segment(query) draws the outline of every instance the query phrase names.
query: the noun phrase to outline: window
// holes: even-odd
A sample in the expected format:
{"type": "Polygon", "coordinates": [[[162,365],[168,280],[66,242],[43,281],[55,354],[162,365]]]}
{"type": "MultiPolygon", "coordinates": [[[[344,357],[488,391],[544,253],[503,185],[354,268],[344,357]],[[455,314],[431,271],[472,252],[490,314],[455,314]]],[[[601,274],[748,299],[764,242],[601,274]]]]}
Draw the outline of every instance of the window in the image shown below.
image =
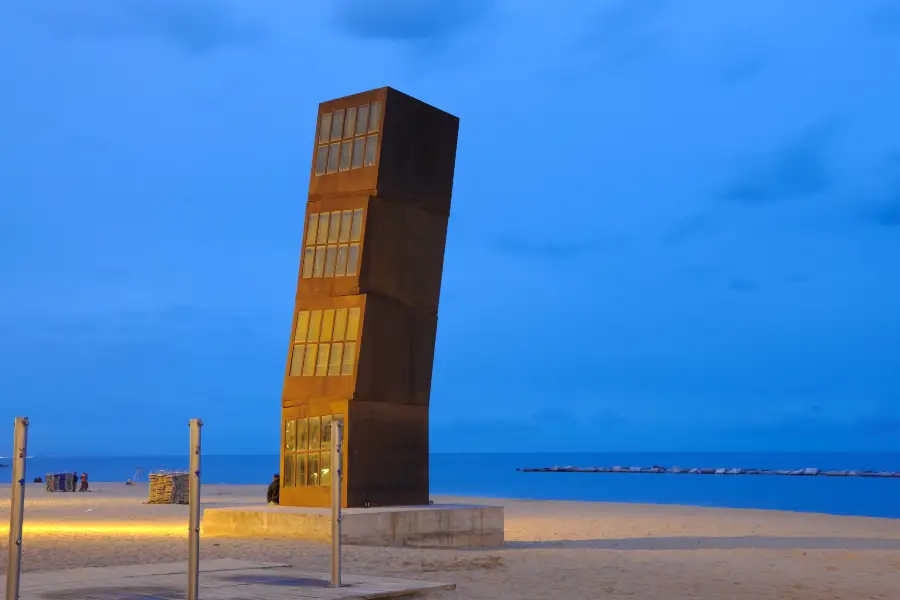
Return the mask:
{"type": "Polygon", "coordinates": [[[376,165],[378,140],[382,117],[382,102],[374,102],[362,106],[339,110],[321,115],[319,123],[315,156],[315,175],[319,176],[376,165]]]}
{"type": "MultiPolygon", "coordinates": [[[[361,311],[359,307],[306,311],[298,311],[294,339],[292,347],[289,372],[291,377],[328,376],[348,376],[353,374],[356,357],[356,348],[359,337],[361,311]]],[[[294,435],[299,441],[302,431],[294,435]]]]}
{"type": "Polygon", "coordinates": [[[309,214],[305,235],[305,245],[302,255],[301,274],[302,278],[314,278],[357,275],[359,264],[359,255],[364,209],[316,213],[309,214]]]}
{"type": "MultiPolygon", "coordinates": [[[[331,428],[334,421],[344,424],[343,414],[330,415],[288,420],[284,421],[285,436],[283,450],[282,487],[330,486],[332,480],[331,465],[331,428]]],[[[346,432],[342,441],[342,447],[346,448],[346,432]]]]}

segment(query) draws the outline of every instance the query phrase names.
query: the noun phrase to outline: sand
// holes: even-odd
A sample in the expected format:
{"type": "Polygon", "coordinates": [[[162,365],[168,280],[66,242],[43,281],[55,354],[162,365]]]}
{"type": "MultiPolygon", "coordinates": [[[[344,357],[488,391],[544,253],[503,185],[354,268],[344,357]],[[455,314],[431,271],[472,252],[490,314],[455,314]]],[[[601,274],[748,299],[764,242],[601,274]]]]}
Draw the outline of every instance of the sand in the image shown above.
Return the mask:
{"type": "MultiPolygon", "coordinates": [[[[472,499],[436,497],[435,502],[502,503],[506,509],[506,547],[482,551],[344,547],[344,572],[454,582],[458,591],[433,594],[428,599],[540,600],[611,599],[661,600],[697,599],[712,600],[850,600],[900,600],[900,520],[844,517],[797,513],[647,505],[472,499]]],[[[186,506],[144,506],[147,489],[116,484],[93,484],[93,493],[45,493],[41,485],[28,485],[23,568],[28,571],[186,560],[186,506]]],[[[267,539],[204,538],[201,550],[203,558],[228,557],[290,563],[300,568],[327,572],[329,547],[324,544],[267,539]]],[[[265,487],[209,485],[203,487],[204,506],[260,504],[265,487]]],[[[8,523],[9,484],[1,487],[4,523],[8,523]]]]}

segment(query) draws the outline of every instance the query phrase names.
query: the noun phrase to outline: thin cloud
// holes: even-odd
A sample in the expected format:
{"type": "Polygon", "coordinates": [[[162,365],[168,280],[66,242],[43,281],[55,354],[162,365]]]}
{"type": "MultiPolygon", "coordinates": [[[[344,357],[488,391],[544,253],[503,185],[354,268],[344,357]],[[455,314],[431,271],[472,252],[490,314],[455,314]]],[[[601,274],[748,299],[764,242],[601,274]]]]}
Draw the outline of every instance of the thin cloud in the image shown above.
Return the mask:
{"type": "Polygon", "coordinates": [[[727,288],[731,291],[741,293],[750,293],[758,291],[760,287],[758,283],[752,280],[743,278],[736,278],[728,281],[727,288]]]}
{"type": "Polygon", "coordinates": [[[663,242],[668,245],[676,245],[697,237],[710,234],[718,230],[715,222],[708,213],[704,213],[686,219],[676,224],[667,232],[663,235],[663,242]]]}
{"type": "Polygon", "coordinates": [[[478,23],[486,13],[490,0],[383,0],[376,2],[370,0],[337,0],[334,4],[336,26],[344,32],[357,38],[405,41],[439,40],[455,36],[478,23]]]}
{"type": "Polygon", "coordinates": [[[258,23],[241,22],[223,3],[210,0],[121,0],[114,2],[107,0],[82,0],[31,12],[30,16],[56,34],[107,40],[134,37],[157,37],[190,54],[204,54],[224,48],[258,41],[263,35],[258,23]]]}
{"type": "Polygon", "coordinates": [[[763,206],[791,200],[815,197],[829,192],[835,186],[835,178],[828,160],[828,151],[837,131],[837,122],[832,120],[819,125],[774,153],[772,157],[761,163],[748,165],[723,188],[719,196],[726,201],[750,206],[763,206]]]}
{"type": "Polygon", "coordinates": [[[876,225],[887,227],[900,227],[900,153],[891,156],[886,162],[884,190],[871,213],[871,219],[876,225]]]}

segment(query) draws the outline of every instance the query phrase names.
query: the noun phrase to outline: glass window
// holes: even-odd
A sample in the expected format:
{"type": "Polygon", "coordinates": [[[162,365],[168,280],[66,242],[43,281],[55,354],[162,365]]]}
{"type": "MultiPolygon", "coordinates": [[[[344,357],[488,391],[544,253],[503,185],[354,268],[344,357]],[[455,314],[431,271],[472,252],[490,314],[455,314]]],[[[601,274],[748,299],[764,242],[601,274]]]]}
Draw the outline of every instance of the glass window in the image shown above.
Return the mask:
{"type": "Polygon", "coordinates": [[[349,309],[348,314],[348,320],[346,338],[347,341],[355,341],[358,336],[358,332],[360,321],[361,312],[359,307],[354,307],[349,309]]]}
{"type": "Polygon", "coordinates": [[[290,368],[290,377],[297,377],[302,375],[303,363],[305,348],[303,344],[297,344],[293,346],[290,368]]]}
{"type": "Polygon", "coordinates": [[[302,487],[306,485],[307,475],[307,458],[305,454],[300,454],[295,456],[296,460],[295,468],[296,478],[296,485],[302,487]]]}
{"type": "Polygon", "coordinates": [[[355,351],[356,347],[355,343],[346,343],[343,350],[341,375],[352,375],[354,366],[355,356],[355,351]]]}
{"type": "Polygon", "coordinates": [[[346,275],[347,258],[348,250],[348,245],[339,245],[337,252],[337,261],[335,267],[335,276],[342,276],[346,275]]]}
{"type": "Polygon", "coordinates": [[[331,415],[321,417],[321,428],[322,432],[321,437],[321,449],[329,449],[331,441],[331,425],[333,419],[331,415]]]}
{"type": "Polygon", "coordinates": [[[294,487],[296,480],[295,465],[296,467],[296,455],[285,455],[284,458],[281,480],[282,487],[294,487]]]}
{"type": "Polygon", "coordinates": [[[304,359],[302,376],[314,376],[317,350],[317,344],[307,344],[304,359]]]}
{"type": "Polygon", "coordinates": [[[350,276],[356,275],[357,271],[358,264],[358,260],[359,244],[350,244],[348,251],[348,258],[346,272],[347,275],[350,276]]]}
{"type": "Polygon", "coordinates": [[[317,486],[319,481],[319,453],[312,453],[308,455],[307,476],[307,486],[317,486]]]}
{"type": "Polygon", "coordinates": [[[326,252],[324,277],[330,277],[334,276],[337,247],[335,246],[327,246],[326,252]]]}
{"type": "Polygon", "coordinates": [[[308,216],[307,228],[306,235],[306,245],[314,245],[316,240],[317,234],[318,214],[314,213],[308,216]]]}
{"type": "Polygon", "coordinates": [[[356,127],[356,135],[362,135],[366,134],[369,117],[369,105],[364,105],[358,108],[356,127]]]}
{"type": "Polygon", "coordinates": [[[332,340],[332,333],[334,325],[335,315],[335,309],[328,309],[323,312],[322,325],[321,330],[320,341],[324,342],[328,342],[332,340]]]}
{"type": "Polygon", "coordinates": [[[347,109],[345,121],[344,125],[344,129],[343,138],[352,138],[354,134],[356,122],[357,114],[357,107],[351,107],[347,109]]]}
{"type": "Polygon", "coordinates": [[[343,344],[338,342],[339,343],[332,343],[330,353],[330,357],[327,375],[332,376],[340,375],[341,369],[341,361],[343,344]]]}
{"type": "Polygon", "coordinates": [[[350,234],[350,241],[360,241],[362,223],[363,217],[363,209],[357,209],[353,211],[351,227],[350,234]]]}
{"type": "Polygon", "coordinates": [[[309,417],[309,449],[314,450],[319,448],[321,440],[320,431],[320,417],[309,417]]]}
{"type": "Polygon", "coordinates": [[[304,250],[302,269],[302,278],[308,278],[312,277],[313,273],[315,249],[314,247],[309,247],[304,250]]]}
{"type": "Polygon", "coordinates": [[[328,230],[327,242],[332,244],[338,242],[339,233],[341,217],[341,213],[337,211],[330,213],[329,229],[328,230]]]}
{"type": "MultiPolygon", "coordinates": [[[[374,135],[371,135],[366,138],[366,145],[364,166],[368,167],[374,165],[376,161],[376,154],[378,139],[378,134],[374,135]]],[[[329,167],[328,172],[331,173],[331,157],[329,154],[329,167]]]]}
{"type": "Polygon", "coordinates": [[[341,216],[338,241],[342,243],[348,242],[350,238],[352,216],[353,212],[348,210],[341,213],[341,216]]]}
{"type": "Polygon", "coordinates": [[[331,128],[332,118],[331,113],[326,113],[321,116],[319,132],[319,144],[327,143],[330,139],[329,137],[331,128]]]}
{"type": "Polygon", "coordinates": [[[316,243],[320,245],[325,244],[327,240],[329,213],[319,213],[316,239],[316,243]]]}
{"type": "Polygon", "coordinates": [[[317,148],[316,154],[315,175],[320,176],[325,174],[326,172],[328,153],[328,145],[324,145],[317,148]]]}
{"type": "Polygon", "coordinates": [[[315,372],[315,376],[327,376],[330,348],[330,344],[319,344],[318,354],[315,372]]]}
{"type": "Polygon", "coordinates": [[[315,248],[315,257],[313,263],[313,277],[322,277],[324,272],[325,252],[325,247],[321,246],[315,248]]]}
{"type": "Polygon", "coordinates": [[[296,450],[296,427],[297,423],[296,420],[286,420],[284,423],[284,452],[292,452],[296,450]]]}
{"type": "Polygon", "coordinates": [[[331,486],[331,455],[329,451],[322,451],[320,458],[320,476],[319,481],[322,486],[331,486]]]}
{"type": "Polygon", "coordinates": [[[373,102],[370,109],[368,131],[370,133],[376,133],[379,129],[381,118],[381,102],[373,102]]]}
{"type": "Polygon", "coordinates": [[[322,314],[322,310],[313,310],[311,313],[308,331],[308,335],[306,339],[307,342],[317,342],[319,339],[321,328],[322,314]]]}
{"type": "Polygon", "coordinates": [[[331,131],[331,140],[333,141],[340,140],[342,134],[344,123],[344,110],[342,109],[334,112],[334,113],[331,131]]]}
{"type": "Polygon", "coordinates": [[[294,341],[297,342],[305,342],[307,338],[307,334],[310,317],[309,311],[299,311],[297,317],[297,322],[294,341]]]}
{"type": "Polygon", "coordinates": [[[334,143],[329,146],[329,151],[327,165],[327,173],[331,174],[338,171],[339,161],[340,143],[334,143]]]}
{"type": "Polygon", "coordinates": [[[341,146],[341,153],[339,171],[345,171],[350,169],[351,161],[351,153],[353,144],[352,141],[344,141],[341,146]]]}
{"type": "Polygon", "coordinates": [[[309,446],[309,426],[308,419],[305,418],[297,420],[297,451],[306,451],[309,446]]]}
{"type": "Polygon", "coordinates": [[[333,340],[339,342],[344,340],[346,334],[347,318],[347,314],[348,310],[345,308],[335,309],[335,318],[333,340]]]}
{"type": "Polygon", "coordinates": [[[365,138],[360,137],[354,140],[352,156],[351,168],[356,169],[362,167],[364,162],[365,146],[365,138]]]}

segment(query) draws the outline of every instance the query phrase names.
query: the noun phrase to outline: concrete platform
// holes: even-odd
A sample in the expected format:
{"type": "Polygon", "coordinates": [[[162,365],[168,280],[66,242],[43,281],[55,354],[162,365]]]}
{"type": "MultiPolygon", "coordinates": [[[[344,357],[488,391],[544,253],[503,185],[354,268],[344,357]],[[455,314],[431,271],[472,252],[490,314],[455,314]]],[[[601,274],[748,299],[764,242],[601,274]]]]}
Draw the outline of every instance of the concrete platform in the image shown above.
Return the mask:
{"type": "MultiPolygon", "coordinates": [[[[343,575],[341,588],[329,588],[330,574],[297,571],[289,565],[230,559],[200,560],[199,597],[204,600],[282,600],[288,598],[300,598],[310,600],[367,600],[405,597],[428,592],[455,589],[455,584],[365,576],[343,575]]],[[[47,572],[27,572],[22,575],[19,600],[185,600],[188,582],[186,562],[78,569],[47,572]]]]}
{"type": "MultiPolygon", "coordinates": [[[[361,545],[466,548],[498,547],[504,544],[504,509],[500,506],[466,505],[435,505],[424,506],[364,508],[345,509],[342,513],[342,536],[344,544],[361,545]]],[[[203,510],[202,531],[204,536],[250,537],[274,537],[331,542],[331,516],[330,509],[262,505],[225,508],[211,508],[203,510]]]]}

